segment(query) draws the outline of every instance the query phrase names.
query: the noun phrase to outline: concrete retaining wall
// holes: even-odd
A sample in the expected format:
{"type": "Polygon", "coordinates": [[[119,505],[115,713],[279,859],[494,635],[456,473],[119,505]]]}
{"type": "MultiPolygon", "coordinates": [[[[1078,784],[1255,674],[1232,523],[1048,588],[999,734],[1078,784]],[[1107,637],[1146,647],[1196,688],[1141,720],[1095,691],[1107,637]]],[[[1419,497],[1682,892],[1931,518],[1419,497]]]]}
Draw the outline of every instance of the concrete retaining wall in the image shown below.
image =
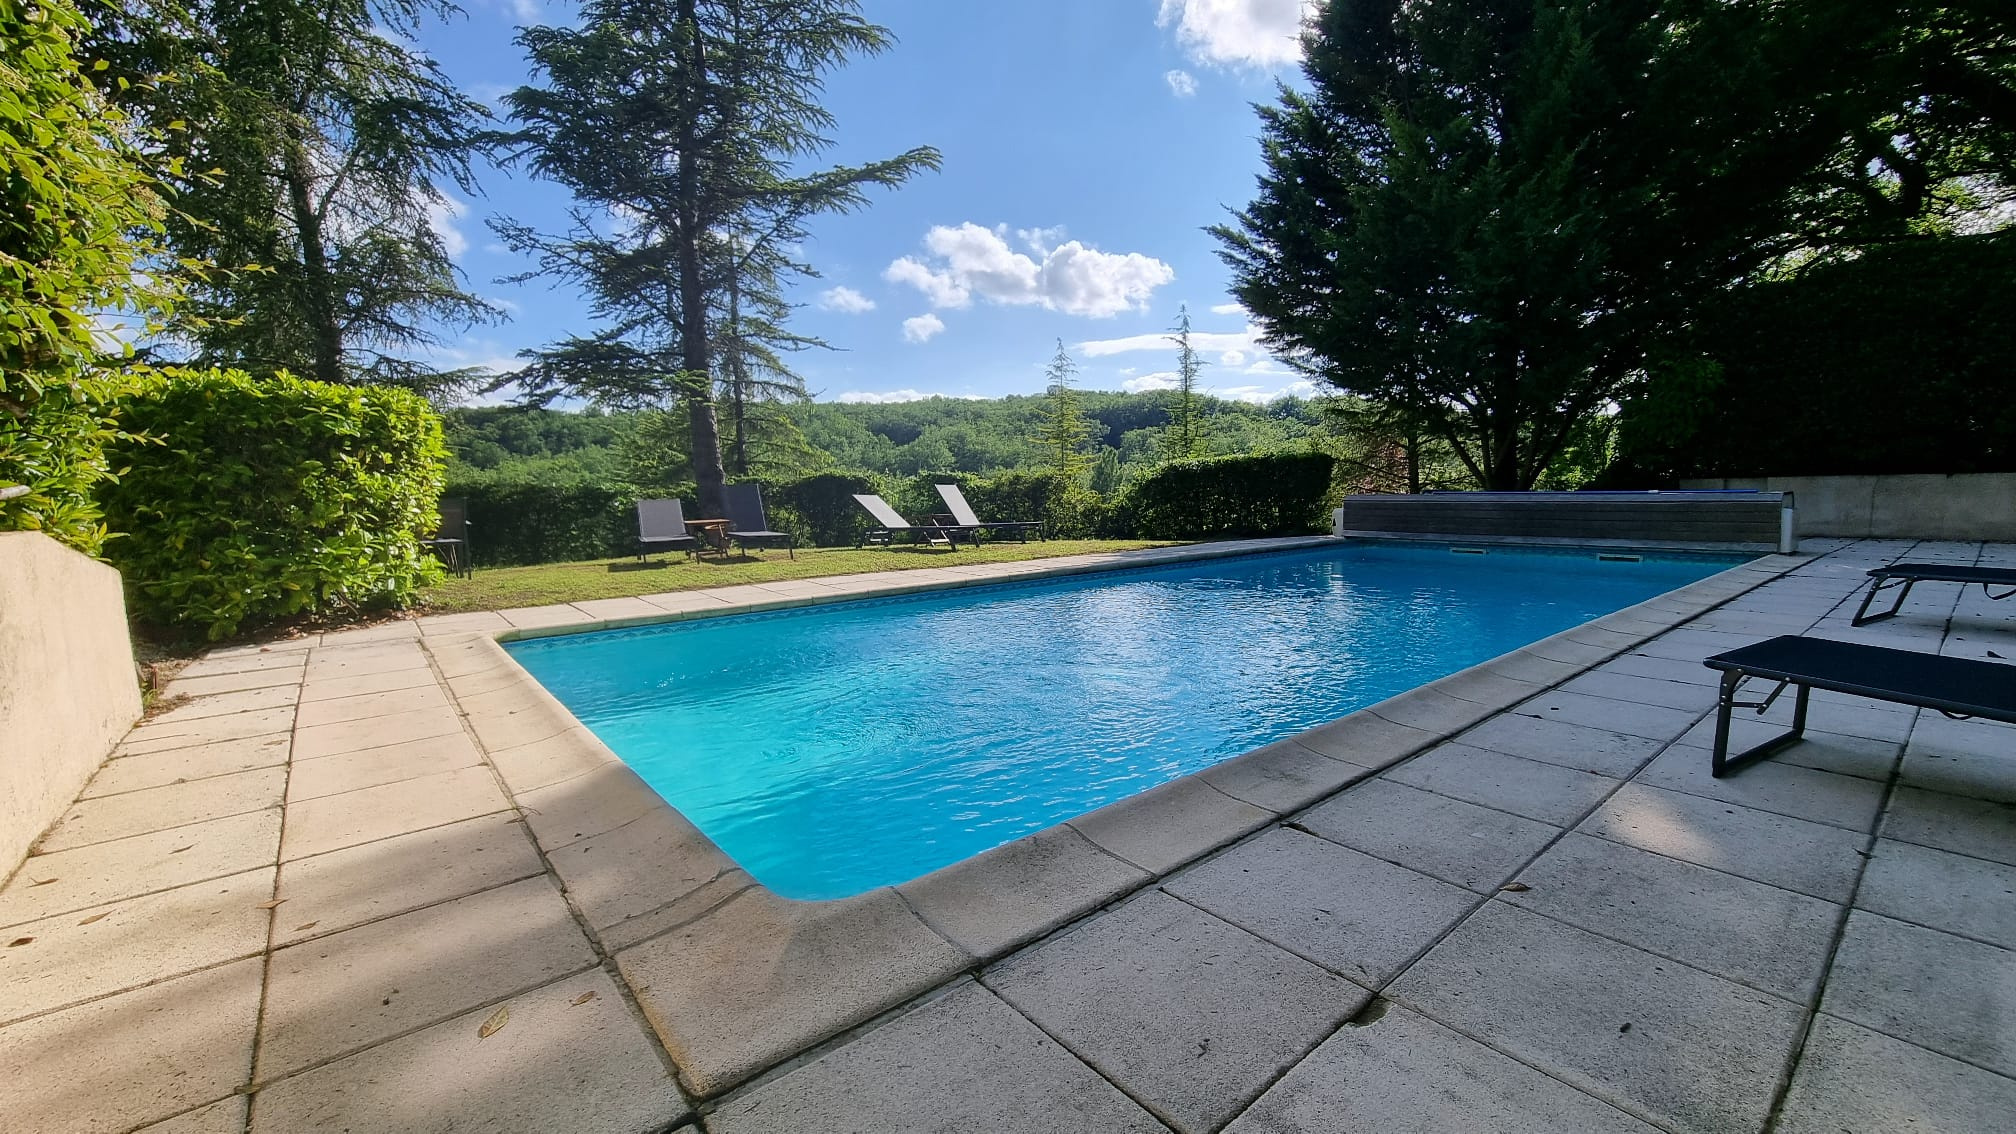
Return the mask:
{"type": "Polygon", "coordinates": [[[1753,488],[1796,493],[1800,535],[2005,541],[2016,540],[2016,474],[1989,474],[1741,478],[1682,481],[1682,488],[1753,488]]]}
{"type": "Polygon", "coordinates": [[[0,532],[0,879],[4,879],[24,857],[31,843],[74,799],[98,765],[139,716],[141,704],[119,576],[115,570],[33,532],[0,532]]]}

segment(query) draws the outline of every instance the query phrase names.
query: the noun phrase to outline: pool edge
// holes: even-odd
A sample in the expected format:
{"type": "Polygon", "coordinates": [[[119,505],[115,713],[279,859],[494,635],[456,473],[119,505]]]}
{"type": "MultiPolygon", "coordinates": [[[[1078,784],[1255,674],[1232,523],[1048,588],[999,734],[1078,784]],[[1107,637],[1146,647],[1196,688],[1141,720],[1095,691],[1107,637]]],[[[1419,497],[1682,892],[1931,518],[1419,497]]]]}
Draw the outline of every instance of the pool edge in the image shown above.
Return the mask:
{"type": "Polygon", "coordinates": [[[636,991],[640,1006],[696,1095],[708,1098],[958,976],[1095,912],[1461,731],[1796,568],[1814,555],[1766,555],[1501,655],[1329,722],[900,884],[837,901],[802,901],[780,897],[753,880],[629,768],[508,655],[502,641],[743,612],[1326,545],[1337,537],[1206,544],[1086,558],[1040,570],[1021,569],[822,596],[750,596],[752,602],[691,611],[419,636],[584,926],[636,991]]]}

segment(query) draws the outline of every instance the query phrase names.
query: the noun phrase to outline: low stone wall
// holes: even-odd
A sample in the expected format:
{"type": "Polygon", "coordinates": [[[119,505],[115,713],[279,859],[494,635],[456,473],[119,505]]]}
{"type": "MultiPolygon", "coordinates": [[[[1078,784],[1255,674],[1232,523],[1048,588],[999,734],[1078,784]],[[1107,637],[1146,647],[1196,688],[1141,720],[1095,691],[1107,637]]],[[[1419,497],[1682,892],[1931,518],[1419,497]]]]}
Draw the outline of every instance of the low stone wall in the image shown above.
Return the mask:
{"type": "Polygon", "coordinates": [[[1753,488],[1796,493],[1800,535],[1824,536],[1995,541],[2016,540],[2016,473],[1985,474],[1736,478],[1681,481],[1683,488],[1753,488]]]}
{"type": "Polygon", "coordinates": [[[10,874],[42,831],[71,803],[98,765],[139,716],[141,704],[118,572],[34,532],[0,532],[0,880],[10,874]]]}

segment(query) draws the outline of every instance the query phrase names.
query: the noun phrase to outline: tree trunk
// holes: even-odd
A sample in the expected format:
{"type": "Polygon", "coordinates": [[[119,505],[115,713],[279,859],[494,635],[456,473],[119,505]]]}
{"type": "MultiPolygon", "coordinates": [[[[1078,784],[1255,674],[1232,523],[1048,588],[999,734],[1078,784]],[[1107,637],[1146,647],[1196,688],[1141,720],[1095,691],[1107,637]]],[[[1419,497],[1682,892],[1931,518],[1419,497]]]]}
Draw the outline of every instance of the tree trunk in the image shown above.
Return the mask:
{"type": "Polygon", "coordinates": [[[328,383],[344,383],[342,332],[335,312],[326,250],[323,241],[321,218],[312,204],[312,177],[303,147],[291,137],[286,144],[285,173],[289,203],[300,247],[303,270],[302,316],[311,330],[313,378],[328,383]]]}
{"type": "Polygon", "coordinates": [[[678,264],[683,369],[688,373],[693,464],[701,517],[725,517],[725,479],[713,394],[713,381],[700,248],[706,221],[701,214],[702,185],[698,149],[699,94],[706,86],[706,61],[695,0],[680,0],[676,17],[687,34],[690,69],[685,82],[686,112],[682,114],[678,144],[680,242],[678,264]]]}

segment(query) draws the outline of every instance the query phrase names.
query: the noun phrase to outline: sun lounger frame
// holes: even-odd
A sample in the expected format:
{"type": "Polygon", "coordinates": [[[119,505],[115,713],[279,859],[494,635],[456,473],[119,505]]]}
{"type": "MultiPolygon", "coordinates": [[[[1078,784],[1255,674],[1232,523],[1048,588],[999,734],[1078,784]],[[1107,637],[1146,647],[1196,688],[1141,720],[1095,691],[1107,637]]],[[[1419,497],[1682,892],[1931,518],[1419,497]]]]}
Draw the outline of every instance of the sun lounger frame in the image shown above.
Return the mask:
{"type": "Polygon", "coordinates": [[[1905,562],[1870,569],[1871,585],[1852,621],[1858,627],[1896,617],[1915,583],[1920,582],[1957,582],[1965,586],[1979,583],[1989,600],[1998,601],[2016,595],[2016,569],[1930,563],[1905,562]],[[1868,610],[1879,594],[1888,591],[1895,595],[1889,609],[1870,614],[1868,610]],[[1991,587],[2000,585],[2010,589],[1996,595],[1991,587]]]}

